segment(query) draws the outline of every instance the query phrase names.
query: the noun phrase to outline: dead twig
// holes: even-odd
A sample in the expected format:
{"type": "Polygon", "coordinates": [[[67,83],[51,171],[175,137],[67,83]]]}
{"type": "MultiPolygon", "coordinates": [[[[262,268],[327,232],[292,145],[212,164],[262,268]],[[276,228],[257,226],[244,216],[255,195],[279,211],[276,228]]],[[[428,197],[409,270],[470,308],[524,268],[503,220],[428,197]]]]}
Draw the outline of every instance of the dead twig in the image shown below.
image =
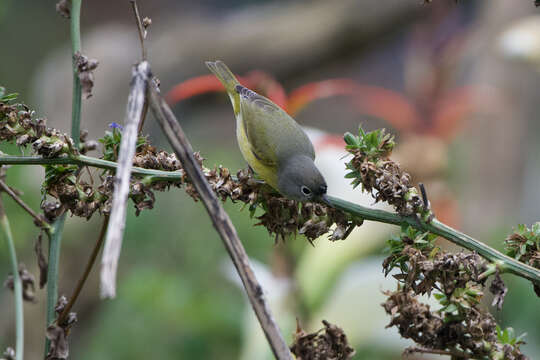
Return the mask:
{"type": "MultiPolygon", "coordinates": [[[[141,19],[137,3],[135,0],[130,0],[134,14],[135,19],[138,30],[139,37],[141,49],[141,53],[142,61],[147,61],[147,50],[145,45],[145,41],[147,34],[146,28],[151,24],[151,20],[148,18],[141,19]]],[[[148,107],[148,103],[146,102],[144,103],[142,119],[139,124],[138,129],[138,133],[140,134],[144,125],[147,113],[148,107]]]]}
{"type": "Polygon", "coordinates": [[[292,358],[288,347],[284,340],[265,300],[262,287],[258,282],[249,263],[248,257],[230,219],[213,192],[193,155],[193,150],[191,145],[174,115],[159,93],[156,86],[150,85],[148,89],[150,106],[168,140],[196,189],[204,205],[232,260],[241,279],[252,306],[275,356],[279,360],[292,358]]]}
{"type": "Polygon", "coordinates": [[[109,217],[106,215],[103,221],[99,236],[94,247],[82,276],[79,280],[76,287],[67,304],[62,311],[59,316],[57,322],[61,326],[62,326],[70,311],[77,299],[92,269],[100,249],[101,249],[104,240],[105,234],[109,221],[109,217]]]}
{"type": "Polygon", "coordinates": [[[4,181],[0,180],[0,186],[1,190],[7,194],[19,205],[30,215],[33,217],[37,225],[38,225],[46,231],[50,233],[51,226],[40,216],[23,201],[4,181]]]}
{"type": "Polygon", "coordinates": [[[137,3],[135,0],[130,0],[133,9],[138,31],[142,54],[142,61],[146,61],[147,59],[147,52],[146,47],[144,43],[144,41],[146,38],[147,32],[140,17],[140,16],[137,3]]]}
{"type": "Polygon", "coordinates": [[[118,261],[121,249],[123,235],[125,226],[127,199],[129,191],[131,173],[138,134],[137,129],[142,117],[146,94],[148,81],[150,77],[150,68],[148,62],[143,61],[133,67],[131,86],[127,107],[124,128],[121,142],[110,217],[102,260],[101,275],[101,296],[105,298],[114,298],[116,291],[116,276],[118,261]]]}

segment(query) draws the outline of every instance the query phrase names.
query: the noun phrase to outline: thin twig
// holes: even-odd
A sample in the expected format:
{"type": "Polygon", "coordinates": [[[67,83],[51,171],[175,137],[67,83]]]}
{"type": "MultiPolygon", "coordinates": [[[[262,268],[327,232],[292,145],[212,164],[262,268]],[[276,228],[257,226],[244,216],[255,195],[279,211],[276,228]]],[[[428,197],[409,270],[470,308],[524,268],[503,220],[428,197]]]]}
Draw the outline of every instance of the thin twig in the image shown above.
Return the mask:
{"type": "Polygon", "coordinates": [[[42,228],[48,232],[51,230],[51,226],[22,200],[4,181],[0,180],[0,188],[6,193],[18,204],[29,214],[31,215],[40,226],[42,228]]]}
{"type": "Polygon", "coordinates": [[[150,105],[154,114],[173,149],[178,157],[200,196],[203,203],[232,260],[241,279],[249,299],[276,359],[292,359],[289,349],[284,340],[265,300],[263,290],[257,280],[249,263],[249,259],[233,225],[230,219],[215,195],[206,179],[193,155],[193,150],[181,127],[170,109],[160,95],[156,87],[151,85],[148,87],[150,105]]]}
{"type": "Polygon", "coordinates": [[[22,283],[19,274],[18,264],[16,254],[15,247],[9,222],[4,209],[2,200],[0,197],[0,224],[4,233],[8,247],[12,268],[14,286],[15,314],[16,336],[15,359],[18,360],[23,360],[24,342],[24,323],[23,304],[22,283]]]}
{"type": "Polygon", "coordinates": [[[429,203],[426,190],[424,185],[423,183],[419,183],[418,185],[420,189],[422,197],[423,205],[425,209],[429,209],[430,206],[429,203]]]}
{"type": "Polygon", "coordinates": [[[146,98],[147,85],[150,77],[150,68],[148,62],[144,61],[133,67],[130,93],[128,99],[124,128],[121,142],[111,210],[105,245],[102,257],[101,276],[101,296],[105,298],[114,298],[116,293],[116,275],[125,225],[127,202],[136,144],[138,135],[137,130],[142,117],[142,112],[146,98]]]}
{"type": "MultiPolygon", "coordinates": [[[[509,257],[481,242],[435,219],[428,224],[420,221],[413,217],[405,217],[398,214],[382,210],[374,209],[356,204],[339,198],[329,196],[329,200],[333,206],[349,214],[366,220],[396,225],[407,224],[417,229],[432,232],[446,239],[451,242],[477,253],[491,262],[497,263],[501,273],[508,272],[540,284],[540,269],[536,269],[526,264],[509,257]]],[[[0,156],[0,165],[17,164],[33,165],[44,164],[74,164],[85,165],[112,170],[116,169],[117,163],[87,156],[78,155],[72,158],[44,158],[36,156],[0,156]]],[[[163,171],[133,167],[133,175],[152,176],[153,180],[173,181],[182,179],[184,171],[163,171]]]]}
{"type": "Polygon", "coordinates": [[[142,54],[142,61],[146,61],[147,59],[147,54],[146,47],[144,41],[146,38],[146,31],[143,26],[140,16],[137,3],[135,0],[130,0],[133,9],[138,31],[142,54]]]}
{"type": "Polygon", "coordinates": [[[62,312],[58,317],[57,323],[62,326],[66,318],[76,301],[95,263],[98,254],[102,246],[109,221],[109,217],[105,215],[102,225],[98,238],[88,261],[85,269],[83,274],[79,280],[67,304],[62,312]]]}
{"type": "MultiPolygon", "coordinates": [[[[140,42],[142,62],[147,60],[147,52],[145,44],[146,35],[147,33],[144,27],[140,16],[137,2],[134,0],[130,0],[133,10],[135,19],[138,30],[139,38],[140,42]]],[[[139,124],[137,133],[140,134],[142,131],[146,117],[148,109],[148,104],[149,103],[145,102],[143,107],[142,118],[139,124]]]]}
{"type": "Polygon", "coordinates": [[[142,113],[142,118],[139,124],[137,132],[139,134],[141,134],[143,129],[144,125],[148,110],[148,103],[146,102],[145,101],[142,113]]]}
{"type": "Polygon", "coordinates": [[[407,353],[421,353],[425,354],[446,355],[456,357],[460,359],[471,359],[470,355],[460,350],[456,349],[445,350],[421,348],[415,347],[414,347],[412,348],[408,348],[404,351],[407,353]]]}

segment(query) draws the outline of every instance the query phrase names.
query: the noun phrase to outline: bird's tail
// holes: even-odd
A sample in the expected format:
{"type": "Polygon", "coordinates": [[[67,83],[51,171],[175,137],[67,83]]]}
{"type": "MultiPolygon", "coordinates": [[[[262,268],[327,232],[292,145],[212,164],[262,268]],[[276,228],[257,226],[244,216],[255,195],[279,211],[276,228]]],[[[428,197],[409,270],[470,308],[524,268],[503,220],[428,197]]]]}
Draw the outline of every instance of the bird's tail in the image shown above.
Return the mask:
{"type": "Polygon", "coordinates": [[[239,82],[229,68],[222,61],[218,60],[214,62],[208,61],[205,63],[210,70],[220,81],[224,86],[232,102],[235,114],[238,114],[239,110],[239,95],[236,90],[236,86],[239,82]]]}

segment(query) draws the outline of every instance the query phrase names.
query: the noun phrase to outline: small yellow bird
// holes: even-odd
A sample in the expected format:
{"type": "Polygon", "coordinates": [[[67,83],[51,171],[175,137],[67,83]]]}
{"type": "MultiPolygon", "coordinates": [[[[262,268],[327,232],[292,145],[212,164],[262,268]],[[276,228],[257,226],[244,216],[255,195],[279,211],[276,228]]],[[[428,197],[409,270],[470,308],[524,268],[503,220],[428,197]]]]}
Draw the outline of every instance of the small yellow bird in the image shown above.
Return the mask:
{"type": "Polygon", "coordinates": [[[244,158],[255,172],[267,183],[283,195],[291,199],[301,201],[321,201],[329,205],[326,195],[327,189],[327,183],[314,163],[315,155],[313,145],[305,133],[292,117],[270,100],[241,85],[226,65],[221,61],[205,62],[211,72],[215,74],[224,86],[231,100],[237,123],[237,140],[244,158]]]}

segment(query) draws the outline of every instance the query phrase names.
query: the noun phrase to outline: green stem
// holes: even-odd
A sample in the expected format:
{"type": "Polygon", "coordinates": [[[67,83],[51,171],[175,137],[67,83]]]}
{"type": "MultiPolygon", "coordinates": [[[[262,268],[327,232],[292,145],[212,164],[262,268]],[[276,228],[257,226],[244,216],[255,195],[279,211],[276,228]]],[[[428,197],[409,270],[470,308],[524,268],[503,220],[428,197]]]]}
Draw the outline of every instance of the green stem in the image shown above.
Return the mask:
{"type": "MultiPolygon", "coordinates": [[[[477,253],[492,262],[497,262],[500,272],[509,272],[530,280],[536,283],[540,283],[540,270],[534,268],[509,257],[481,242],[442,223],[435,219],[428,224],[415,217],[405,217],[395,213],[366,207],[333,197],[329,197],[333,206],[352,215],[368,220],[386,223],[395,225],[408,224],[418,229],[431,232],[445,238],[454,243],[477,253]]],[[[84,165],[113,170],[118,166],[115,162],[80,155],[72,157],[48,159],[36,156],[27,157],[15,156],[0,156],[0,165],[9,164],[73,164],[84,165]]],[[[184,174],[182,170],[171,172],[134,167],[132,173],[141,176],[152,176],[151,181],[166,181],[181,180],[184,174]]]]}
{"type": "Polygon", "coordinates": [[[71,17],[70,26],[72,49],[73,73],[73,83],[72,106],[72,122],[71,135],[76,149],[79,149],[80,137],[81,102],[82,92],[81,85],[77,69],[75,54],[81,50],[80,27],[80,12],[82,0],[71,0],[71,17]]]}
{"type": "Polygon", "coordinates": [[[16,339],[15,360],[23,360],[24,344],[24,324],[23,305],[22,286],[21,279],[19,275],[18,263],[17,261],[15,247],[11,231],[9,222],[4,209],[0,198],[0,224],[5,235],[9,250],[10,258],[12,267],[14,286],[15,311],[16,327],[16,339]]]}
{"type": "MultiPolygon", "coordinates": [[[[71,0],[70,32],[72,51],[72,65],[73,77],[72,104],[71,135],[76,149],[79,149],[80,137],[81,103],[82,91],[77,69],[75,56],[81,49],[80,26],[80,12],[82,0],[71,0]]],[[[58,294],[58,269],[61,239],[66,216],[66,212],[57,219],[53,225],[53,231],[50,237],[49,248],[49,259],[47,279],[47,327],[55,320],[55,310],[58,294]]],[[[46,337],[45,348],[45,357],[47,356],[51,342],[46,337]]]]}
{"type": "Polygon", "coordinates": [[[487,265],[487,270],[486,270],[478,276],[478,280],[481,280],[490,276],[494,274],[498,271],[502,271],[500,266],[505,264],[495,263],[491,263],[487,265]]]}
{"type": "MultiPolygon", "coordinates": [[[[0,156],[0,165],[18,165],[40,165],[75,164],[85,166],[90,166],[114,171],[117,167],[117,163],[110,161],[82,155],[77,156],[61,158],[45,158],[38,156],[0,156]]],[[[184,175],[184,171],[165,171],[133,167],[131,174],[143,176],[152,176],[152,181],[168,181],[181,180],[184,175]]]]}
{"type": "MultiPolygon", "coordinates": [[[[47,326],[51,325],[54,321],[56,317],[55,312],[55,308],[58,296],[58,272],[61,242],[66,213],[64,213],[53,223],[53,230],[50,237],[49,246],[47,281],[47,326]]],[[[45,351],[45,357],[49,350],[50,342],[47,338],[46,340],[45,351]]]]}
{"type": "Polygon", "coordinates": [[[337,208],[350,214],[369,220],[392,224],[396,225],[407,224],[417,229],[430,232],[438,235],[466,249],[477,252],[481,256],[492,262],[497,264],[501,272],[509,272],[532,281],[534,283],[540,283],[540,270],[527,265],[505,255],[483,243],[442,223],[436,219],[428,223],[422,221],[416,217],[412,216],[405,217],[397,214],[384,211],[367,208],[338,198],[329,197],[330,202],[337,208]]]}

